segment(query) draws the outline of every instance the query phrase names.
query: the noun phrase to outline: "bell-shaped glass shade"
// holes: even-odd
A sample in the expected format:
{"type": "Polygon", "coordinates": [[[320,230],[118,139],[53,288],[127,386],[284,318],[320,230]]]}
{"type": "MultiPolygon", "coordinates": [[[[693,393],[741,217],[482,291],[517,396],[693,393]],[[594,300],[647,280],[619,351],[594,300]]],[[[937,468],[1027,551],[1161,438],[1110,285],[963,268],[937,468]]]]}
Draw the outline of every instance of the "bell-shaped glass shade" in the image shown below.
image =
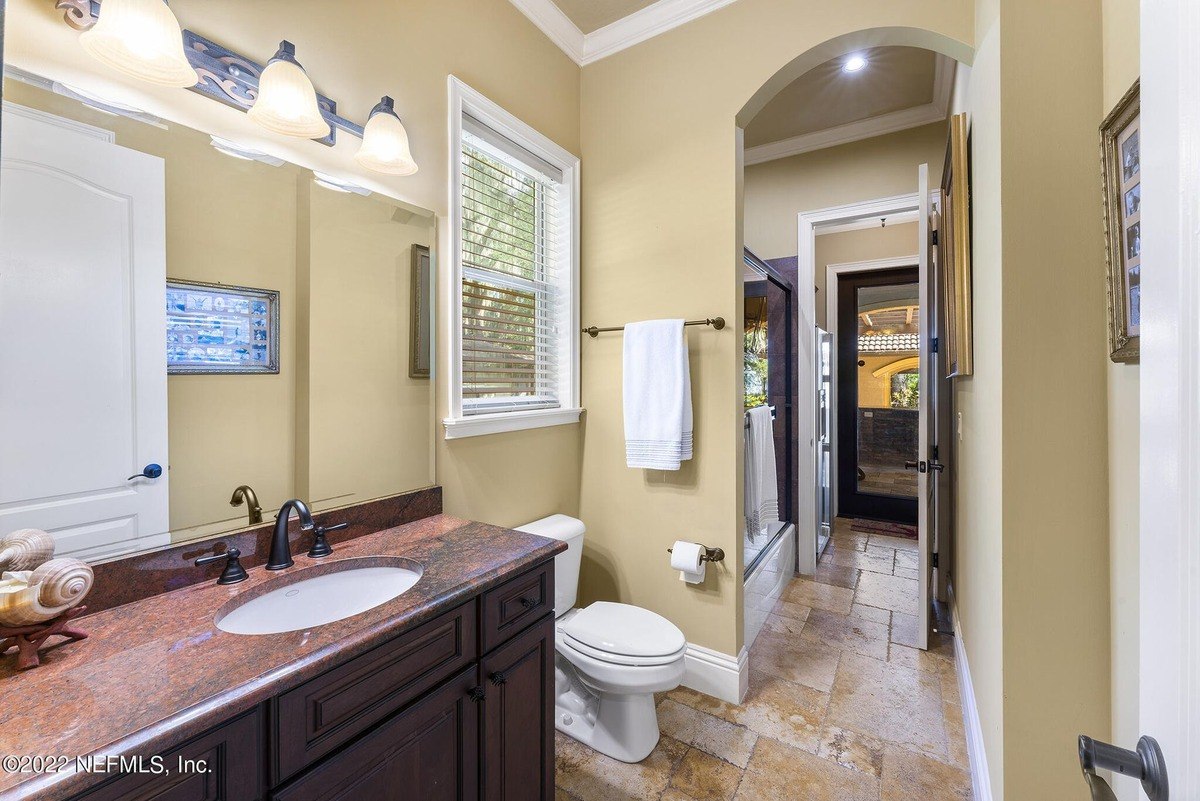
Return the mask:
{"type": "Polygon", "coordinates": [[[363,141],[355,157],[357,162],[368,169],[391,175],[406,176],[416,173],[418,168],[411,154],[407,132],[398,116],[394,112],[392,99],[385,96],[373,110],[364,129],[363,141]]]}
{"type": "Polygon", "coordinates": [[[80,36],[80,42],[86,52],[101,62],[125,75],[163,86],[188,88],[200,81],[184,52],[181,28],[175,16],[163,0],[104,0],[96,24],[80,36]]]}
{"type": "Polygon", "coordinates": [[[283,135],[313,139],[323,139],[331,133],[330,125],[321,115],[315,90],[305,71],[294,57],[294,46],[285,41],[259,77],[258,95],[248,114],[257,123],[267,130],[283,135]]]}

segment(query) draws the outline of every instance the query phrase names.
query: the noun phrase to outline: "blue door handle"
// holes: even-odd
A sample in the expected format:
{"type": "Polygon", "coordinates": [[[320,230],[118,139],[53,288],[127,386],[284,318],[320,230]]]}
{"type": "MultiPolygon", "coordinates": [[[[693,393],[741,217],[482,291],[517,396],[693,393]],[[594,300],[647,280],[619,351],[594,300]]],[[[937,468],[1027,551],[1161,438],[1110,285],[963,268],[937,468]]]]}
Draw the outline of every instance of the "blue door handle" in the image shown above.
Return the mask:
{"type": "Polygon", "coordinates": [[[140,478],[156,479],[161,476],[163,471],[161,466],[155,463],[150,463],[145,466],[140,473],[131,476],[126,480],[131,481],[140,478]]]}

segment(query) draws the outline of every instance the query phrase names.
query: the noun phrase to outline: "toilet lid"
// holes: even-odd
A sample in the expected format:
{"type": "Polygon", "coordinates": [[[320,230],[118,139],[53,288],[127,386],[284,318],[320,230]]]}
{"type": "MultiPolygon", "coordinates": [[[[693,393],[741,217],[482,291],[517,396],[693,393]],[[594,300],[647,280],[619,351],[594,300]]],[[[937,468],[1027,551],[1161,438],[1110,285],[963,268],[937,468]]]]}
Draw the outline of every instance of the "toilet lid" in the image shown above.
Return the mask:
{"type": "Polygon", "coordinates": [[[686,644],[684,636],[678,627],[662,616],[637,606],[608,602],[595,602],[574,615],[559,628],[568,639],[594,650],[610,654],[637,657],[661,657],[679,653],[686,644]]]}

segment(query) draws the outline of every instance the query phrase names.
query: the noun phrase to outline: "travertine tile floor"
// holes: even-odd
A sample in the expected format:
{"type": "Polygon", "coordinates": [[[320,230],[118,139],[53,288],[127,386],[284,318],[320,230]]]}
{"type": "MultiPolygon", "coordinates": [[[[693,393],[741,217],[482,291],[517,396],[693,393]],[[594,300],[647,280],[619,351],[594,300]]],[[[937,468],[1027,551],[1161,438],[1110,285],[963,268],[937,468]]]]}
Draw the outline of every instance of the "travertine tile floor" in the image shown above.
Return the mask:
{"type": "Polygon", "coordinates": [[[655,751],[642,764],[630,765],[602,756],[562,734],[557,735],[557,801],[623,801],[630,798],[683,801],[970,801],[971,792],[952,641],[939,637],[927,653],[915,649],[916,544],[907,540],[849,531],[849,520],[839,520],[814,580],[794,579],[750,652],[750,692],[743,705],[732,705],[681,687],[659,698],[658,711],[662,737],[655,751]]]}

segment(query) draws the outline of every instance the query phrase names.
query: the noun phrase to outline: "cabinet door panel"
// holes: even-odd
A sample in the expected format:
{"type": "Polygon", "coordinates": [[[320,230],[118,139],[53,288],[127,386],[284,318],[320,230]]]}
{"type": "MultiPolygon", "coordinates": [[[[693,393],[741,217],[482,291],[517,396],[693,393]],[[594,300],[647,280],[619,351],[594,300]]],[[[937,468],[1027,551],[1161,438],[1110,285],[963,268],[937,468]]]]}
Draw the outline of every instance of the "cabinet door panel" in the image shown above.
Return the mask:
{"type": "Polygon", "coordinates": [[[483,790],[486,801],[540,801],[554,798],[554,616],[548,616],[483,660],[486,694],[484,703],[483,790]]]}
{"type": "Polygon", "coordinates": [[[470,690],[477,685],[477,669],[473,666],[452,679],[443,687],[306,773],[274,794],[275,801],[330,801],[368,799],[372,801],[474,801],[478,798],[479,702],[471,699],[470,690]]]}
{"type": "Polygon", "coordinates": [[[113,779],[77,797],[75,801],[254,801],[261,798],[264,784],[263,755],[263,726],[260,708],[254,710],[218,727],[163,755],[163,766],[171,772],[164,774],[132,774],[113,779]]]}

